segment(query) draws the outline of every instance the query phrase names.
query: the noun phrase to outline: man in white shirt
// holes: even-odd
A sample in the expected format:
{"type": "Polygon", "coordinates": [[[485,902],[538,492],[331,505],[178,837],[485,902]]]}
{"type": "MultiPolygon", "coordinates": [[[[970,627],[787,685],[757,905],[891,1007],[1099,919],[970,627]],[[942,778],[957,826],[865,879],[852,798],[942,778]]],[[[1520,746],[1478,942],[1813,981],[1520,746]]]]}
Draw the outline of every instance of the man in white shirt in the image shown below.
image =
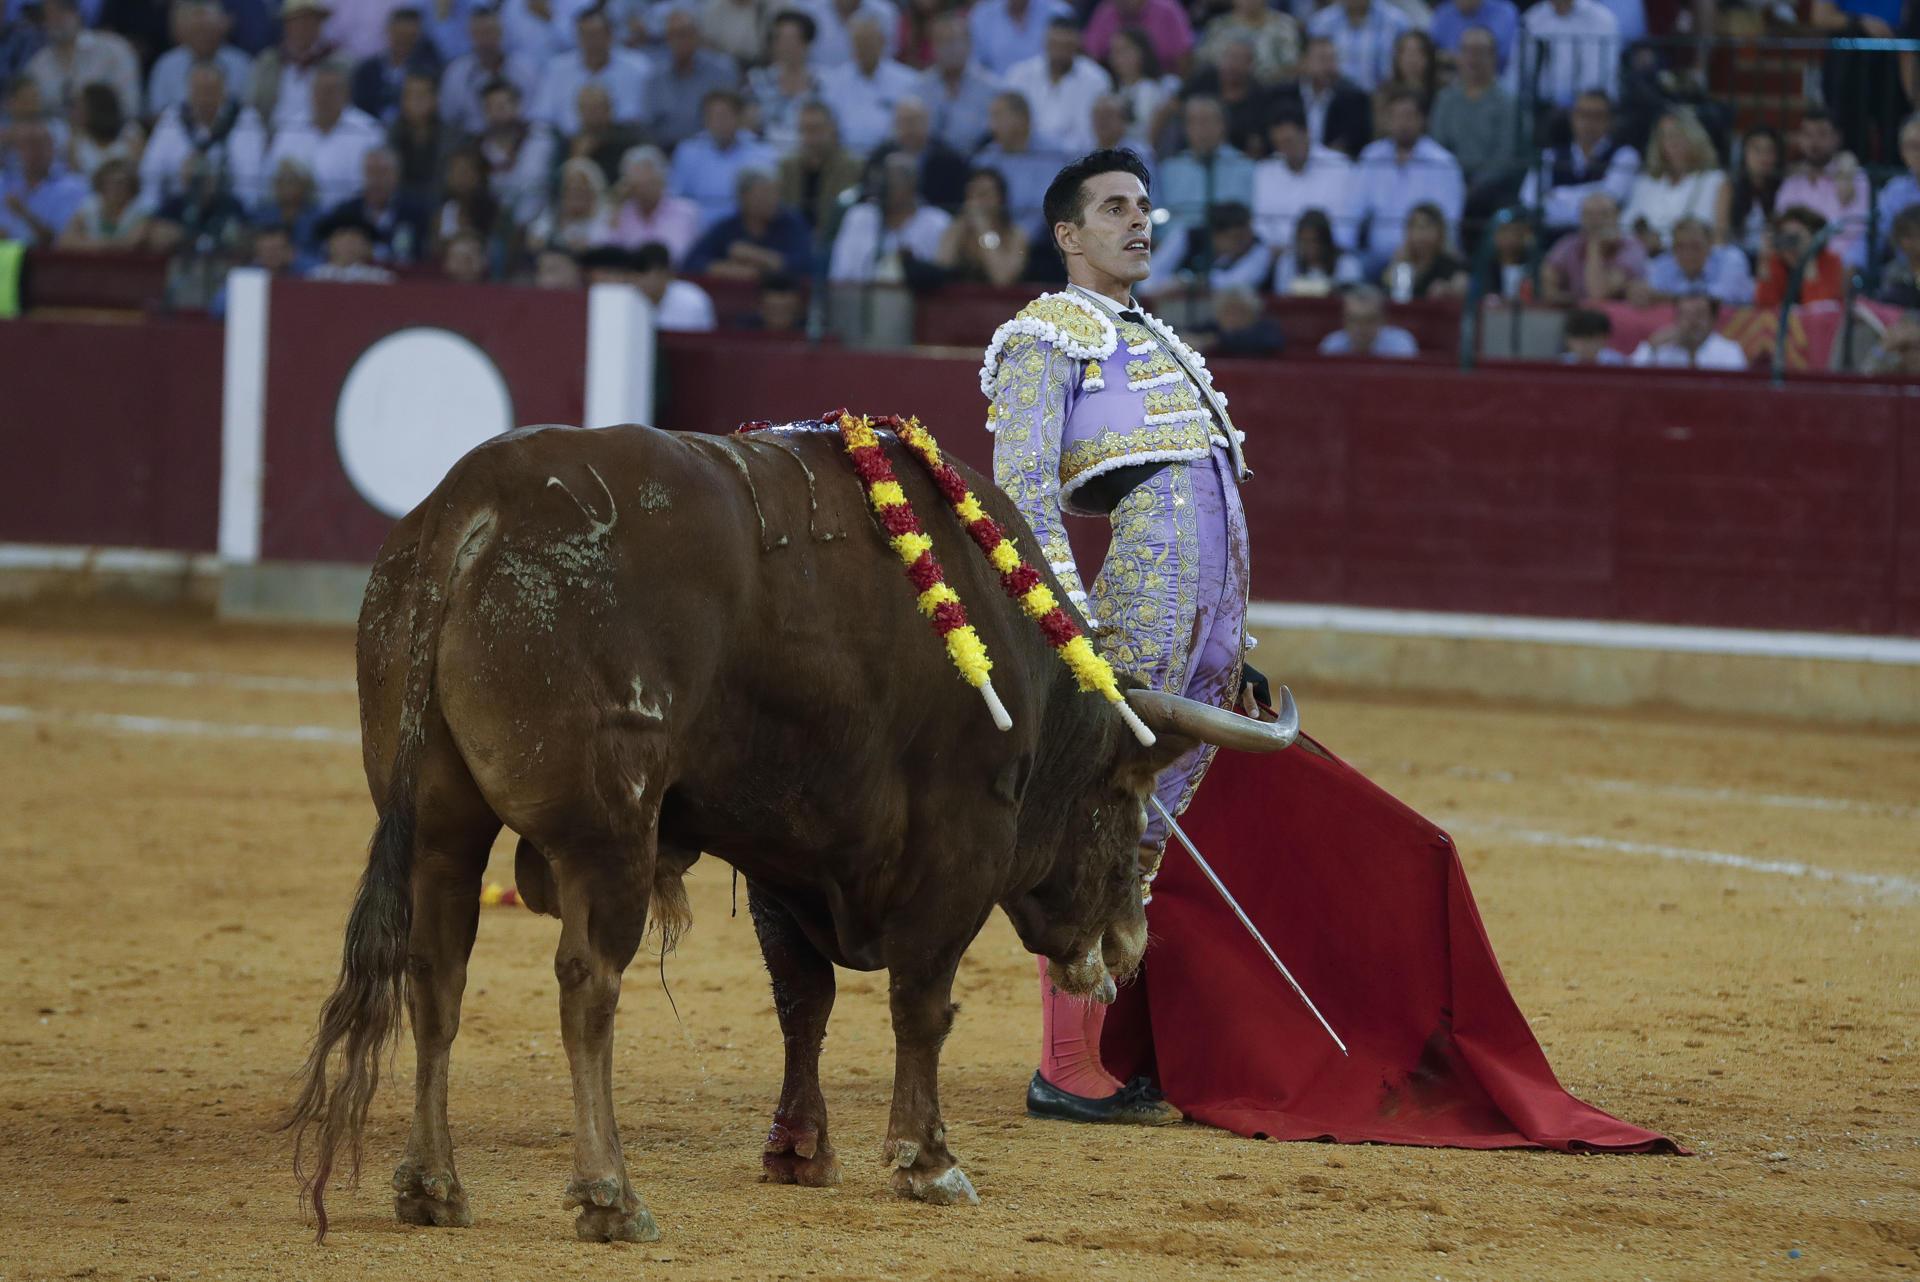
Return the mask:
{"type": "Polygon", "coordinates": [[[1707,293],[1682,296],[1675,302],[1673,324],[1642,343],[1632,354],[1631,363],[1637,366],[1723,370],[1746,370],[1747,360],[1744,351],[1737,342],[1714,331],[1720,304],[1707,293]]]}
{"type": "Polygon", "coordinates": [[[305,123],[280,130],[267,153],[262,172],[273,173],[282,159],[291,157],[304,163],[314,176],[319,204],[326,209],[352,198],[362,188],[364,154],[384,143],[384,132],[369,116],[348,104],[348,71],[344,65],[334,61],[316,68],[311,79],[310,119],[305,123]]]}
{"type": "Polygon", "coordinates": [[[263,158],[268,138],[256,112],[227,97],[228,83],[219,65],[209,61],[193,66],[184,85],[185,99],[161,115],[140,160],[141,206],[150,210],[181,190],[181,169],[189,155],[200,154],[220,176],[220,184],[244,204],[251,204],[264,194],[263,158]]]}
{"type": "Polygon", "coordinates": [[[126,117],[137,118],[141,111],[139,62],[127,40],[113,32],[86,29],[75,0],[45,0],[43,15],[47,44],[28,60],[22,73],[38,82],[45,108],[63,118],[85,84],[103,83],[113,90],[126,117]]]}
{"type": "Polygon", "coordinates": [[[1339,0],[1316,12],[1308,21],[1309,33],[1332,41],[1338,53],[1341,74],[1370,92],[1392,77],[1392,51],[1398,36],[1413,25],[1397,6],[1381,0],[1339,0]]]}
{"type": "Polygon", "coordinates": [[[1091,114],[1094,101],[1113,90],[1110,74],[1081,51],[1081,33],[1077,23],[1069,18],[1056,18],[1048,26],[1044,53],[1015,65],[1006,74],[1007,88],[1026,97],[1032,114],[1034,141],[1040,146],[1073,156],[1092,149],[1091,114]]]}
{"type": "Polygon", "coordinates": [[[674,277],[669,251],[655,241],[640,246],[632,255],[632,281],[653,305],[655,327],[664,332],[705,332],[718,327],[712,298],[695,283],[674,277]]]}
{"type": "Polygon", "coordinates": [[[816,34],[811,53],[814,66],[824,72],[836,70],[850,63],[854,58],[852,30],[855,19],[869,17],[880,23],[883,32],[887,33],[887,50],[890,54],[896,45],[899,26],[898,8],[889,0],[802,0],[796,6],[813,18],[816,24],[816,34]]]}
{"type": "Polygon", "coordinates": [[[865,201],[848,212],[835,239],[829,266],[829,280],[838,283],[906,283],[909,259],[932,263],[952,217],[943,211],[920,203],[916,167],[911,157],[895,153],[882,162],[882,191],[879,201],[865,201]]]}
{"type": "Polygon", "coordinates": [[[1544,150],[1540,165],[1529,169],[1521,187],[1520,203],[1527,208],[1542,207],[1547,229],[1568,231],[1578,226],[1583,202],[1596,191],[1605,191],[1622,209],[1628,204],[1640,166],[1640,156],[1635,149],[1612,139],[1612,109],[1609,97],[1598,89],[1579,93],[1569,114],[1571,142],[1544,150]],[[1543,177],[1546,187],[1543,197],[1540,188],[1543,177]]]}
{"type": "Polygon", "coordinates": [[[533,101],[539,90],[541,64],[519,51],[506,49],[505,30],[497,7],[476,7],[468,18],[468,36],[471,48],[450,63],[440,82],[441,112],[446,123],[463,133],[480,133],[486,124],[482,96],[485,86],[495,78],[506,79],[517,87],[523,101],[533,101]]]}
{"type": "Polygon", "coordinates": [[[833,87],[827,98],[839,125],[844,147],[863,158],[886,139],[892,124],[894,109],[902,99],[916,95],[920,89],[920,75],[886,55],[888,36],[874,16],[862,13],[851,22],[853,61],[833,76],[833,87]]]}
{"type": "Polygon", "coordinates": [[[966,14],[975,56],[990,73],[1003,76],[1013,65],[1043,53],[1047,24],[1056,17],[1073,15],[1073,6],[1065,0],[978,0],[966,14]]]}
{"type": "Polygon", "coordinates": [[[1252,208],[1256,230],[1266,243],[1283,249],[1291,245],[1295,222],[1306,211],[1319,208],[1333,221],[1336,242],[1349,247],[1354,243],[1355,230],[1348,217],[1352,164],[1341,152],[1312,142],[1304,115],[1291,103],[1278,107],[1268,131],[1274,154],[1255,164],[1252,208]]]}
{"type": "Polygon", "coordinates": [[[590,82],[606,89],[613,104],[613,119],[619,124],[636,124],[646,118],[648,84],[652,70],[641,56],[614,46],[612,23],[603,9],[593,8],[581,12],[575,22],[578,49],[551,57],[543,74],[540,93],[531,116],[570,137],[580,129],[577,104],[580,90],[590,82]]]}
{"type": "Polygon", "coordinates": [[[934,64],[923,72],[919,93],[933,114],[935,134],[940,141],[965,156],[979,146],[988,135],[988,113],[993,97],[1004,88],[997,77],[974,59],[967,14],[952,9],[935,20],[933,27],[934,64]]]}
{"type": "Polygon", "coordinates": [[[160,55],[148,76],[145,114],[154,118],[186,100],[188,71],[198,62],[213,60],[225,78],[227,96],[238,100],[245,92],[251,73],[251,62],[242,51],[224,43],[231,22],[216,0],[182,0],[176,7],[175,23],[182,43],[160,55]]]}
{"type": "Polygon", "coordinates": [[[1615,95],[1621,48],[1617,19],[1607,7],[1596,0],[1542,0],[1523,13],[1521,49],[1508,67],[1523,102],[1533,101],[1534,95],[1559,107],[1569,107],[1582,92],[1597,90],[1611,97],[1615,95]]]}
{"type": "Polygon", "coordinates": [[[1424,134],[1426,118],[1417,95],[1409,89],[1393,92],[1384,113],[1385,136],[1364,148],[1354,170],[1352,184],[1351,225],[1363,240],[1369,269],[1377,270],[1403,241],[1406,215],[1416,205],[1429,202],[1439,207],[1449,228],[1457,228],[1464,209],[1464,177],[1455,157],[1424,134]]]}

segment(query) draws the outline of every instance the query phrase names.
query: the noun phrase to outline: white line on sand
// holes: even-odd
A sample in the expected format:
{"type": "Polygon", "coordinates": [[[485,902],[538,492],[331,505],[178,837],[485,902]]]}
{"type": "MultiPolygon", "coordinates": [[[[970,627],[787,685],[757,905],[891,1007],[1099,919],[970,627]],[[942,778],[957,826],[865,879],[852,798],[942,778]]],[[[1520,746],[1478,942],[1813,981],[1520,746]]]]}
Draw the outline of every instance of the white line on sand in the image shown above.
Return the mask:
{"type": "Polygon", "coordinates": [[[233,673],[214,671],[173,671],[70,664],[43,664],[0,661],[0,679],[176,687],[214,687],[269,692],[329,694],[356,692],[356,684],[352,680],[309,678],[279,675],[233,673]]]}
{"type": "Polygon", "coordinates": [[[1741,870],[1849,886],[1872,891],[1883,898],[1905,903],[1920,896],[1920,881],[1899,876],[1831,869],[1796,861],[1765,859],[1729,852],[1614,839],[1584,834],[1570,834],[1517,826],[1502,822],[1462,820],[1441,825],[1453,833],[1518,842],[1525,845],[1656,857],[1671,861],[1734,868],[1741,870]]]}
{"type": "Polygon", "coordinates": [[[64,725],[113,733],[160,736],[279,741],[353,745],[360,744],[359,730],[319,725],[276,725],[222,722],[90,712],[74,712],[0,704],[0,723],[64,725]]]}

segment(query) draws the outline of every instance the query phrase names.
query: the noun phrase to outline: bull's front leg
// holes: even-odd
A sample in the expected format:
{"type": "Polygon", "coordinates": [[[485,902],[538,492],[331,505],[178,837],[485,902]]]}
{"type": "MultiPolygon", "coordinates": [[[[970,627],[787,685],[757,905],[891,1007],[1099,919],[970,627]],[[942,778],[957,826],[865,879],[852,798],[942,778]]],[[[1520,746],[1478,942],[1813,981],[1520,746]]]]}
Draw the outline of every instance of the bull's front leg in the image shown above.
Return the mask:
{"type": "Polygon", "coordinates": [[[955,1015],[951,989],[959,958],[959,951],[918,964],[890,966],[890,1006],[896,1041],[896,1070],[891,1113],[884,1151],[894,1189],[902,1195],[941,1205],[978,1203],[978,1194],[948,1148],[938,1100],[939,1054],[955,1015]]]}
{"type": "Polygon", "coordinates": [[[749,878],[748,904],[769,974],[785,1050],[785,1073],[780,1097],[762,1156],[764,1181],[820,1187],[840,1184],[841,1170],[828,1135],[826,1105],[819,1081],[819,1059],[836,992],[833,965],[808,939],[790,910],[775,896],[749,878]]]}

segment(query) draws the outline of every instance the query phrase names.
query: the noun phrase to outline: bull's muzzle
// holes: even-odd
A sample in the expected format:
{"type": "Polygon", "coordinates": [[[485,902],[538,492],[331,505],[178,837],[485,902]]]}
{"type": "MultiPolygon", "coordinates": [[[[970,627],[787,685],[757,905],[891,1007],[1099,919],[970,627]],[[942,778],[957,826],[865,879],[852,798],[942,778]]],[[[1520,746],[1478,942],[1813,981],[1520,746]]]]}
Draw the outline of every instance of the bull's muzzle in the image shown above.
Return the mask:
{"type": "Polygon", "coordinates": [[[1069,994],[1088,998],[1102,1004],[1111,1004],[1118,996],[1117,985],[1102,956],[1103,948],[1097,945],[1077,960],[1064,964],[1056,959],[1050,959],[1048,970],[1050,982],[1058,989],[1069,994]]]}

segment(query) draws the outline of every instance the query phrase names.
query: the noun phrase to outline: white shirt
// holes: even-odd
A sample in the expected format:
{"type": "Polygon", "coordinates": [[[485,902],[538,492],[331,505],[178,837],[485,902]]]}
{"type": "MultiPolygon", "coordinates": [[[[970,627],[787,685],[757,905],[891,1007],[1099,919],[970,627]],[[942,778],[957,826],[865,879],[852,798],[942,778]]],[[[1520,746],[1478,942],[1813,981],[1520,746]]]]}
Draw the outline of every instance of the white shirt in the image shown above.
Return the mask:
{"type": "MultiPolygon", "coordinates": [[[[1568,14],[1559,14],[1549,0],[1543,0],[1525,11],[1520,21],[1523,37],[1545,41],[1547,46],[1536,55],[1517,50],[1507,69],[1509,81],[1516,81],[1522,64],[1539,65],[1538,90],[1541,97],[1564,107],[1587,89],[1598,89],[1614,99],[1621,51],[1617,18],[1597,0],[1573,0],[1568,14]]],[[[1528,87],[1515,85],[1523,94],[1528,87]]]]}
{"type": "MultiPolygon", "coordinates": [[[[1597,189],[1611,194],[1623,210],[1631,197],[1634,183],[1639,171],[1640,157],[1637,151],[1627,145],[1614,148],[1604,173],[1596,174],[1588,168],[1584,181],[1549,187],[1543,203],[1537,198],[1542,172],[1551,183],[1553,160],[1551,150],[1544,152],[1540,166],[1529,169],[1523,182],[1520,200],[1528,208],[1543,205],[1546,226],[1557,229],[1570,229],[1578,226],[1580,204],[1597,189]]],[[[1584,162],[1586,156],[1576,151],[1584,162]]]]}
{"type": "Polygon", "coordinates": [[[510,82],[519,90],[523,104],[535,104],[539,92],[543,63],[530,60],[516,51],[506,53],[498,71],[489,71],[473,53],[463,54],[450,63],[441,79],[441,113],[444,121],[464,133],[479,133],[485,128],[484,106],[481,95],[485,85],[497,76],[510,82]]]}
{"type": "Polygon", "coordinates": [[[611,98],[613,120],[632,125],[646,116],[648,83],[653,73],[644,58],[618,47],[610,52],[608,61],[600,70],[589,70],[578,52],[561,53],[549,60],[542,75],[540,94],[529,118],[555,126],[566,137],[579,131],[577,99],[582,88],[591,83],[603,86],[611,98]]]}
{"type": "Polygon", "coordinates": [[[885,229],[879,206],[865,201],[848,212],[834,241],[828,273],[830,281],[845,283],[859,283],[887,279],[893,273],[881,263],[903,249],[923,261],[933,260],[952,217],[943,211],[931,206],[920,206],[901,229],[885,229]]]}
{"type": "Polygon", "coordinates": [[[1724,171],[1716,169],[1692,174],[1678,180],[1658,179],[1642,174],[1635,179],[1630,197],[1621,220],[1623,226],[1631,231],[1643,217],[1664,243],[1669,239],[1673,226],[1684,217],[1691,216],[1705,220],[1711,227],[1716,213],[1718,196],[1725,180],[1724,171]]]}
{"type": "Polygon", "coordinates": [[[865,155],[886,140],[891,130],[894,106],[903,98],[920,96],[920,75],[893,59],[883,57],[870,76],[861,74],[856,63],[849,62],[831,74],[831,92],[823,97],[839,124],[843,146],[856,155],[865,155]]]}
{"type": "MultiPolygon", "coordinates": [[[[196,150],[188,129],[182,118],[183,107],[176,106],[160,116],[140,161],[140,208],[151,210],[181,189],[180,172],[186,158],[196,150]]],[[[208,149],[208,159],[224,168],[231,191],[244,204],[250,205],[267,194],[263,158],[267,148],[267,135],[257,113],[250,107],[241,109],[223,143],[208,149]]]]}
{"type": "Polygon", "coordinates": [[[1091,111],[1095,100],[1113,90],[1109,73],[1090,57],[1078,54],[1066,75],[1054,81],[1044,54],[1013,65],[1006,74],[1007,89],[1023,94],[1032,110],[1032,137],[1037,145],[1076,155],[1092,148],[1091,111]]]}
{"type": "Polygon", "coordinates": [[[671,332],[707,332],[717,328],[715,308],[709,295],[699,286],[690,281],[676,278],[668,283],[660,302],[653,308],[656,329],[671,332]]]}
{"type": "Polygon", "coordinates": [[[263,173],[272,174],[283,159],[290,157],[303,161],[315,177],[319,206],[326,208],[356,196],[363,186],[363,161],[366,153],[382,145],[385,139],[381,128],[367,114],[352,106],[346,107],[332,129],[324,134],[308,122],[278,132],[263,162],[263,173]]]}
{"type": "Polygon", "coordinates": [[[1257,235],[1270,244],[1282,247],[1291,246],[1294,226],[1301,214],[1317,207],[1332,220],[1336,240],[1342,244],[1353,244],[1353,230],[1346,216],[1350,202],[1351,161],[1340,152],[1322,145],[1312,145],[1306,164],[1297,172],[1278,154],[1255,163],[1252,212],[1257,235]]]}
{"type": "Polygon", "coordinates": [[[1691,353],[1678,344],[1670,342],[1654,347],[1650,341],[1642,343],[1632,354],[1631,363],[1636,366],[1649,366],[1667,368],[1695,368],[1717,370],[1745,370],[1748,366],[1746,355],[1739,343],[1719,333],[1709,335],[1697,351],[1691,353]]]}
{"type": "MultiPolygon", "coordinates": [[[[836,70],[853,61],[849,22],[842,20],[832,0],[803,0],[796,6],[815,20],[817,33],[809,54],[812,64],[821,71],[836,70]]],[[[873,17],[885,35],[884,55],[891,55],[898,51],[899,16],[897,7],[889,0],[861,0],[851,18],[873,17]]]]}

